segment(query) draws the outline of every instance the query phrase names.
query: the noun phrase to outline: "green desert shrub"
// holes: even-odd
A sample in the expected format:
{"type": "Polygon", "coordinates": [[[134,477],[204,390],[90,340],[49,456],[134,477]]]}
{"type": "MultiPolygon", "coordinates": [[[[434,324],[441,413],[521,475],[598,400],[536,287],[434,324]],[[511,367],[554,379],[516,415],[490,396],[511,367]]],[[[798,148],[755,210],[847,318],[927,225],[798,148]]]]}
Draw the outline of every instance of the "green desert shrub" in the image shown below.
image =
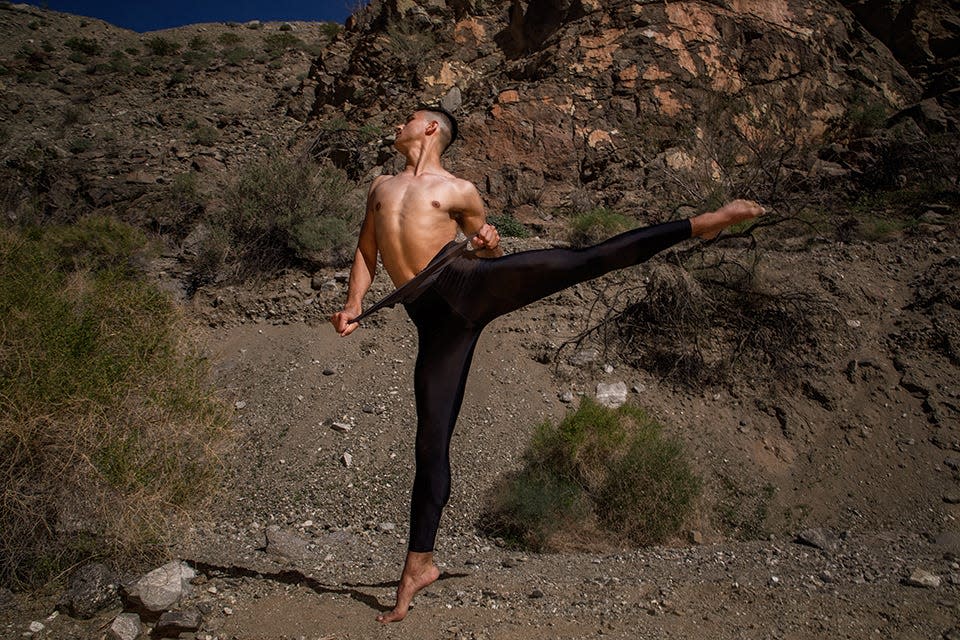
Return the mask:
{"type": "Polygon", "coordinates": [[[180,44],[176,42],[160,36],[155,36],[146,40],[144,44],[153,56],[172,56],[179,52],[180,48],[180,44]]]}
{"type": "Polygon", "coordinates": [[[275,58],[283,55],[286,51],[298,49],[302,47],[304,43],[297,37],[288,32],[278,32],[264,35],[263,39],[264,43],[264,50],[270,57],[275,58]]]}
{"type": "Polygon", "coordinates": [[[109,64],[112,71],[116,73],[126,74],[132,71],[133,66],[126,54],[122,51],[116,50],[112,52],[111,51],[109,64]]]}
{"type": "Polygon", "coordinates": [[[354,197],[354,185],[337,169],[278,155],[271,156],[247,164],[226,190],[224,209],[210,218],[211,226],[225,231],[237,260],[234,266],[238,275],[245,276],[297,263],[318,263],[343,264],[349,259],[355,246],[356,227],[362,206],[354,197]]]}
{"type": "Polygon", "coordinates": [[[92,139],[79,137],[71,140],[68,146],[69,151],[72,153],[81,153],[89,150],[93,147],[93,143],[92,139]]]}
{"type": "Polygon", "coordinates": [[[185,236],[203,211],[204,198],[201,192],[198,175],[194,172],[187,172],[175,176],[164,190],[164,196],[151,209],[152,228],[162,233],[171,235],[179,238],[185,236]]]}
{"type": "Polygon", "coordinates": [[[586,212],[573,215],[568,221],[569,239],[572,245],[579,247],[596,243],[635,226],[634,220],[604,207],[597,207],[586,212]]]}
{"type": "Polygon", "coordinates": [[[888,112],[886,104],[878,98],[873,98],[862,92],[856,92],[847,106],[847,111],[845,115],[845,125],[850,137],[862,137],[870,135],[883,126],[888,116],[888,112]]]}
{"type": "Polygon", "coordinates": [[[338,23],[334,22],[326,22],[321,24],[320,29],[321,34],[329,39],[333,39],[339,34],[342,29],[342,25],[338,23]]]}
{"type": "Polygon", "coordinates": [[[89,218],[68,226],[50,225],[22,230],[0,229],[0,419],[0,584],[15,587],[42,584],[76,563],[98,557],[123,568],[159,554],[173,526],[166,517],[200,502],[218,467],[215,451],[225,432],[228,414],[207,387],[205,362],[186,343],[177,310],[169,296],[145,280],[135,265],[145,243],[139,231],[107,218],[89,218]]]}
{"type": "Polygon", "coordinates": [[[210,41],[205,37],[201,35],[197,35],[192,37],[188,43],[188,49],[195,51],[208,51],[211,47],[210,41]]]}
{"type": "Polygon", "coordinates": [[[188,126],[188,130],[192,130],[190,141],[194,144],[205,146],[212,146],[219,138],[219,130],[214,126],[205,124],[200,125],[191,120],[194,124],[193,128],[188,126]]]}
{"type": "Polygon", "coordinates": [[[76,37],[71,37],[65,41],[64,45],[73,51],[89,56],[96,56],[101,54],[102,48],[100,44],[94,38],[76,37]]]}
{"type": "Polygon", "coordinates": [[[608,537],[625,539],[636,545],[659,544],[675,535],[691,512],[700,487],[700,480],[693,474],[680,443],[664,435],[661,427],[641,409],[626,405],[613,411],[585,397],[576,411],[569,413],[558,425],[548,421],[539,426],[524,457],[524,467],[501,482],[495,490],[492,507],[485,516],[483,527],[487,533],[500,536],[512,543],[538,550],[562,548],[572,540],[587,546],[601,541],[596,532],[606,532],[608,537]]]}
{"type": "Polygon", "coordinates": [[[499,215],[492,215],[488,216],[487,221],[491,224],[496,227],[501,236],[523,238],[529,237],[529,232],[525,226],[509,213],[499,215]]]}
{"type": "Polygon", "coordinates": [[[228,31],[221,34],[217,39],[219,43],[227,47],[235,46],[241,43],[243,39],[241,36],[233,32],[228,31]]]}
{"type": "Polygon", "coordinates": [[[234,47],[226,48],[221,52],[224,62],[229,65],[239,65],[246,60],[252,59],[255,55],[253,51],[246,47],[242,46],[236,46],[234,47]]]}
{"type": "Polygon", "coordinates": [[[198,69],[207,67],[213,59],[214,55],[210,50],[202,50],[190,49],[183,53],[182,57],[183,63],[198,69]]]}

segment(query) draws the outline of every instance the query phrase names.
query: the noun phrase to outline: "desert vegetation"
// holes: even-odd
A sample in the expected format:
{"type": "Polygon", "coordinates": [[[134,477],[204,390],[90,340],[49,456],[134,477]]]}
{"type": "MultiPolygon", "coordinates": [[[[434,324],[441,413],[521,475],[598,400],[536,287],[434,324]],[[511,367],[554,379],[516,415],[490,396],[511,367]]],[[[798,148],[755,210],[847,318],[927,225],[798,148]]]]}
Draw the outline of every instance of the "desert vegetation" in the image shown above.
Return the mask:
{"type": "Polygon", "coordinates": [[[620,538],[640,546],[661,543],[677,533],[692,510],[701,483],[691,469],[679,442],[663,433],[663,427],[640,408],[628,405],[610,410],[585,396],[576,411],[571,412],[557,424],[547,421],[539,425],[523,458],[523,466],[495,487],[490,513],[484,516],[480,526],[489,534],[499,536],[513,544],[537,550],[556,550],[566,548],[595,548],[603,544],[598,536],[612,542],[620,538]]]}
{"type": "Polygon", "coordinates": [[[296,264],[343,264],[352,257],[356,229],[362,209],[354,184],[335,168],[277,154],[247,163],[226,189],[224,207],[207,213],[207,224],[210,231],[194,270],[195,278],[205,281],[220,278],[246,278],[296,264]]]}
{"type": "Polygon", "coordinates": [[[97,557],[125,567],[160,553],[170,532],[169,519],[180,509],[202,502],[217,466],[217,451],[224,441],[228,413],[205,383],[206,362],[190,345],[173,300],[141,278],[141,266],[149,248],[142,232],[108,218],[90,217],[68,226],[5,228],[0,231],[0,465],[1,583],[13,585],[35,585],[53,578],[77,562],[97,557]]]}

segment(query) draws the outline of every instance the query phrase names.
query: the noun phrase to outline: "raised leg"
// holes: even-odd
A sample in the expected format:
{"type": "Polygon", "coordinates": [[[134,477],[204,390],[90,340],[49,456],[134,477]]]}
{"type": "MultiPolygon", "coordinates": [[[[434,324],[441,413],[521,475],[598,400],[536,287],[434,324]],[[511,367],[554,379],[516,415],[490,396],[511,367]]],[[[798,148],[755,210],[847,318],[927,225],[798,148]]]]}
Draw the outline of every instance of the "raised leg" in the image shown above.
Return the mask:
{"type": "Polygon", "coordinates": [[[476,322],[485,324],[498,317],[571,286],[603,275],[612,271],[641,263],[658,253],[692,236],[713,237],[722,229],[743,220],[753,218],[763,213],[763,208],[749,201],[736,200],[713,212],[706,213],[691,219],[658,224],[625,232],[596,245],[580,249],[552,249],[522,252],[493,259],[461,260],[451,265],[438,279],[437,287],[461,315],[476,322]]]}

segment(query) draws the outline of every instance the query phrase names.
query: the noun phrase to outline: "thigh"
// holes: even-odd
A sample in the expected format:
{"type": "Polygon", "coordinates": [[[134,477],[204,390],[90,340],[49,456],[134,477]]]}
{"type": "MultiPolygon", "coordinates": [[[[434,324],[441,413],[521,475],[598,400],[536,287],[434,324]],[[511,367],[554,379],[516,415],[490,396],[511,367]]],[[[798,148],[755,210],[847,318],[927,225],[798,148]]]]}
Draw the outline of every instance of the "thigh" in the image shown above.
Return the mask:
{"type": "Polygon", "coordinates": [[[628,231],[599,244],[579,249],[556,248],[521,252],[493,259],[465,258],[452,264],[440,279],[444,295],[454,309],[473,322],[484,324],[497,317],[574,285],[600,276],[617,269],[639,264],[662,250],[690,237],[689,221],[681,220],[628,231]]]}
{"type": "Polygon", "coordinates": [[[454,313],[432,315],[418,323],[418,353],[414,375],[414,386],[418,421],[417,434],[417,456],[445,456],[462,401],[473,353],[481,331],[479,327],[472,326],[454,313]]]}

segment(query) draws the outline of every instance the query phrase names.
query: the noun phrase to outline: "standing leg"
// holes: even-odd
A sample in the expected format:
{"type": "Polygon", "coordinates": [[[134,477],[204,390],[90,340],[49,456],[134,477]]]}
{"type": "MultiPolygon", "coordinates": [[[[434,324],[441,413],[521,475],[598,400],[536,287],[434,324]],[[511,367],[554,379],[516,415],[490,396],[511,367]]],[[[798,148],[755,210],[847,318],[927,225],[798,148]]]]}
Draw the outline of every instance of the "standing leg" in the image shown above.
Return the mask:
{"type": "Polygon", "coordinates": [[[476,343],[483,327],[471,325],[456,314],[433,291],[428,291],[415,305],[407,308],[418,329],[418,355],[415,369],[414,382],[418,422],[416,438],[416,471],[411,499],[408,553],[398,588],[395,609],[377,618],[383,623],[403,620],[416,593],[437,579],[440,573],[433,562],[434,544],[443,508],[449,499],[451,482],[449,447],[455,424],[462,402],[468,373],[476,343]]]}

